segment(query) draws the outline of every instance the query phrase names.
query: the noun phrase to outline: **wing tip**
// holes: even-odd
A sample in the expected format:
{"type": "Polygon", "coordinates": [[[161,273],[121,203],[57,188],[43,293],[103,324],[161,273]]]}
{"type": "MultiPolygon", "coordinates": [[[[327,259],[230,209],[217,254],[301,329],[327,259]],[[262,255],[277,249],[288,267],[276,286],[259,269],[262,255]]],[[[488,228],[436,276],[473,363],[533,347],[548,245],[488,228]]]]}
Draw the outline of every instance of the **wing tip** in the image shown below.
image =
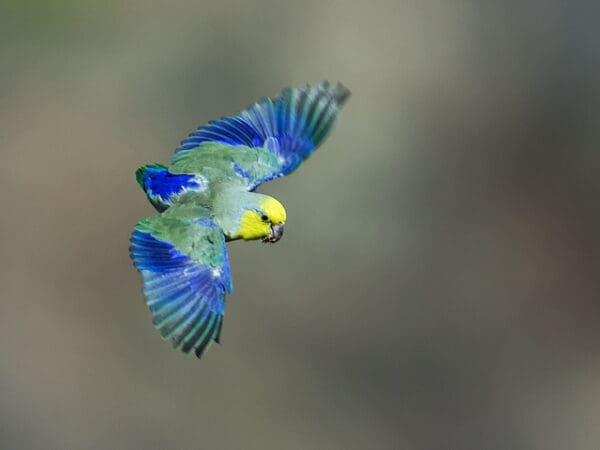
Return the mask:
{"type": "Polygon", "coordinates": [[[338,81],[330,91],[339,107],[343,106],[345,104],[352,94],[351,91],[340,82],[338,81]]]}
{"type": "MultiPolygon", "coordinates": [[[[338,81],[332,84],[329,80],[325,80],[316,85],[307,84],[300,88],[287,87],[282,90],[280,97],[285,97],[295,91],[302,91],[306,92],[311,91],[315,91],[328,94],[333,98],[338,108],[343,106],[347,101],[351,97],[352,93],[343,83],[338,81]]],[[[268,98],[265,98],[254,104],[254,105],[263,103],[266,100],[272,100],[268,98]]]]}

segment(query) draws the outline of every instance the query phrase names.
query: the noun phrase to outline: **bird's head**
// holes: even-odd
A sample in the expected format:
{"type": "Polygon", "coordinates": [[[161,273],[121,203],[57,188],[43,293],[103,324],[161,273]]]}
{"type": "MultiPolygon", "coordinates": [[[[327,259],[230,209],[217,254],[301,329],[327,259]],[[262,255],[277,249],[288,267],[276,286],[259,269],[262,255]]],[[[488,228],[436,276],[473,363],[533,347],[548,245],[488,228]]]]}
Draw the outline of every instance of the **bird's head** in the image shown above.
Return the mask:
{"type": "Polygon", "coordinates": [[[274,243],[281,239],[284,229],[284,225],[286,218],[286,212],[282,204],[272,197],[260,194],[253,194],[256,196],[253,200],[252,204],[247,206],[241,217],[241,223],[238,232],[239,237],[245,240],[250,240],[261,239],[265,242],[274,243]]]}

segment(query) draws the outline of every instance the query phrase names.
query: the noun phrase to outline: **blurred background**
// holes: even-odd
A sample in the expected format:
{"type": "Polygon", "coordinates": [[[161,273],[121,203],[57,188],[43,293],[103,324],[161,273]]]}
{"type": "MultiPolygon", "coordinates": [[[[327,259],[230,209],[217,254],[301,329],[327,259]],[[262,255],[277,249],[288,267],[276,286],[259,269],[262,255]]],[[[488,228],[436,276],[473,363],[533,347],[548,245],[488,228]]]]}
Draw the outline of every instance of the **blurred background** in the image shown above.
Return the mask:
{"type": "Polygon", "coordinates": [[[600,41],[598,3],[546,1],[496,2],[303,1],[262,0],[118,2],[7,0],[0,3],[0,187],[4,207],[0,227],[0,447],[4,449],[551,449],[600,449],[599,171],[600,41]],[[172,350],[153,328],[142,298],[140,278],[128,258],[128,239],[133,224],[154,212],[135,182],[134,171],[142,164],[168,161],[177,143],[198,125],[236,111],[282,87],[340,79],[353,93],[328,141],[297,173],[261,188],[281,200],[289,210],[285,237],[279,244],[235,243],[229,245],[235,292],[228,299],[222,346],[214,345],[200,361],[172,350]]]}

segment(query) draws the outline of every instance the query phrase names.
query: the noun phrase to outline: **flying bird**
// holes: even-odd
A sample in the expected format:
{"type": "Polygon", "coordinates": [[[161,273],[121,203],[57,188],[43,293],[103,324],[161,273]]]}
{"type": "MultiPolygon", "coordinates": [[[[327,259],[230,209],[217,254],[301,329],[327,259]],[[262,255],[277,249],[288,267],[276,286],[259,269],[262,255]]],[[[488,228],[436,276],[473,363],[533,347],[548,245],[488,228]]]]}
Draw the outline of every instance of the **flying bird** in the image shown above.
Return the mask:
{"type": "Polygon", "coordinates": [[[140,167],[136,173],[137,182],[159,214],[141,220],[134,228],[131,238],[130,255],[137,270],[142,274],[144,298],[152,314],[152,321],[163,337],[172,341],[173,347],[187,353],[193,351],[198,358],[213,341],[219,342],[223,321],[225,295],[233,292],[226,242],[236,240],[261,240],[272,243],[279,241],[283,235],[286,212],[282,204],[274,198],[255,191],[264,182],[290,174],[322,143],[333,127],[338,112],[350,95],[350,91],[342,85],[324,82],[318,85],[284,89],[278,97],[264,99],[233,115],[200,127],[181,143],[172,157],[170,166],[155,164],[140,167]]]}

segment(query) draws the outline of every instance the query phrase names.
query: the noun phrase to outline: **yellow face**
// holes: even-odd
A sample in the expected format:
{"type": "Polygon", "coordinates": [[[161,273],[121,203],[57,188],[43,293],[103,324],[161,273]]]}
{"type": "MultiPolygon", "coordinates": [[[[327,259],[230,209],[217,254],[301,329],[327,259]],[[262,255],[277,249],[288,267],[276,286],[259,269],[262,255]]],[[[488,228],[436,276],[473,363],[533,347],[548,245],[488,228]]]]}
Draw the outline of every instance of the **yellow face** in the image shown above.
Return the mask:
{"type": "Polygon", "coordinates": [[[265,200],[261,202],[260,206],[262,211],[249,210],[244,213],[242,217],[240,229],[238,235],[245,240],[264,239],[275,243],[281,236],[283,232],[283,225],[286,219],[286,212],[282,204],[272,197],[265,197],[265,200]]]}

